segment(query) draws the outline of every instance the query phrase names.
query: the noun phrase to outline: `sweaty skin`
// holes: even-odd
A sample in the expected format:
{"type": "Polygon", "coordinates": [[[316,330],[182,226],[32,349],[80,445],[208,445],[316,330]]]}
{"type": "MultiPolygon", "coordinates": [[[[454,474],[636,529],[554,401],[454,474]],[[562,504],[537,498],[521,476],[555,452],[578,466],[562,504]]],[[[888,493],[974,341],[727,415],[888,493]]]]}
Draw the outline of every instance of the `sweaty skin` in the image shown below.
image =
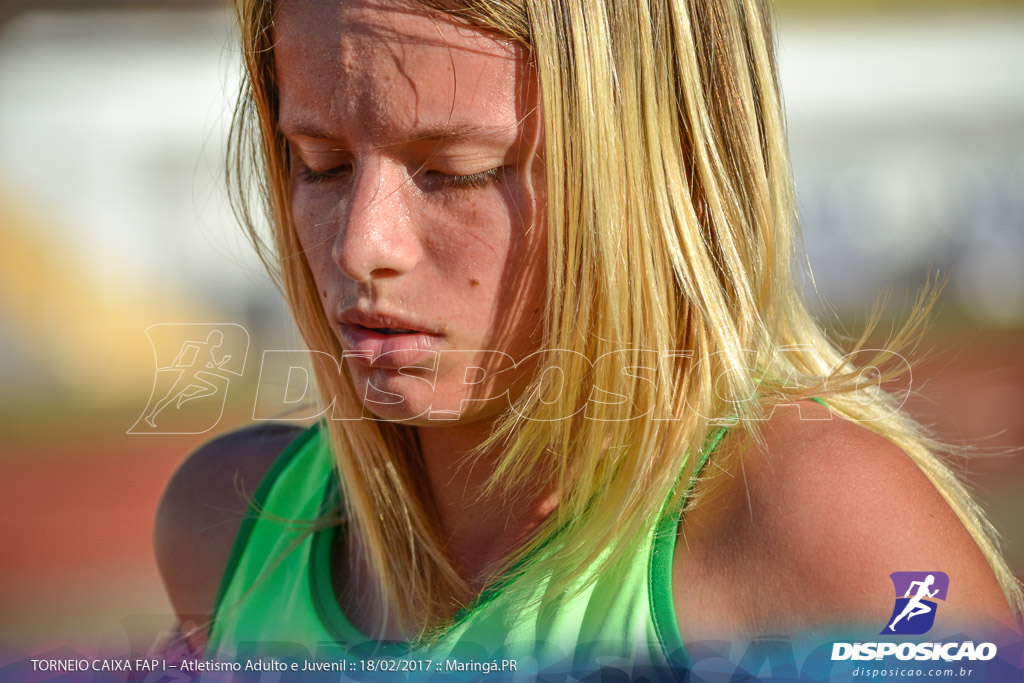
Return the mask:
{"type": "Polygon", "coordinates": [[[274,32],[276,67],[280,90],[280,127],[290,146],[294,224],[328,318],[346,354],[346,363],[359,394],[371,398],[366,407],[381,417],[434,428],[447,421],[452,428],[480,433],[509,403],[499,397],[511,389],[516,372],[497,372],[536,351],[543,323],[546,277],[543,172],[537,157],[540,140],[532,72],[521,50],[494,36],[471,30],[409,4],[368,2],[316,3],[285,1],[276,13],[274,32]],[[480,386],[475,368],[487,368],[486,388],[480,386]],[[424,366],[424,372],[397,371],[400,366],[424,366]],[[462,399],[479,397],[496,399],[463,404],[462,399]]]}

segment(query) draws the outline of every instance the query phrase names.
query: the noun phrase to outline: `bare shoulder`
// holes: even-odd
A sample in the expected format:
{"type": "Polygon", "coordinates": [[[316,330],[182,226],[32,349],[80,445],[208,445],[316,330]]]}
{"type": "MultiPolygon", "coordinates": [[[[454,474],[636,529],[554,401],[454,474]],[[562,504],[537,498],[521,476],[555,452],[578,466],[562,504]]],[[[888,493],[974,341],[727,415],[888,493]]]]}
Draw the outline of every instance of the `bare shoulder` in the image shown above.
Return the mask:
{"type": "Polygon", "coordinates": [[[724,465],[707,497],[698,500],[681,525],[674,566],[674,596],[684,640],[719,635],[762,633],[771,629],[791,631],[839,623],[864,623],[881,628],[893,610],[894,588],[888,575],[895,571],[942,571],[950,577],[950,588],[939,618],[951,630],[970,622],[1012,624],[1013,618],[998,582],[974,540],[934,486],[909,456],[888,440],[811,402],[778,407],[763,427],[761,444],[725,442],[724,465]]]}
{"type": "Polygon", "coordinates": [[[158,566],[173,607],[182,622],[205,623],[212,611],[222,576],[248,504],[261,479],[284,449],[302,430],[297,426],[281,423],[267,423],[248,427],[222,435],[201,446],[181,464],[168,483],[157,509],[154,527],[154,547],[158,566]]]}

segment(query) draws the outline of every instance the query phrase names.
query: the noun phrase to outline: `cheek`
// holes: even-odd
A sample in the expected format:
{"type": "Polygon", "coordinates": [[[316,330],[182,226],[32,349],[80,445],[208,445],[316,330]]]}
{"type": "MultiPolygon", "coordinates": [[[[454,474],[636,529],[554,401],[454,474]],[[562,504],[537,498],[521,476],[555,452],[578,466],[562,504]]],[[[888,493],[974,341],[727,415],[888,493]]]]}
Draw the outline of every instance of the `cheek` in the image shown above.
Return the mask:
{"type": "Polygon", "coordinates": [[[316,286],[321,301],[324,305],[329,301],[332,291],[336,289],[337,270],[329,254],[329,249],[315,248],[316,241],[304,240],[300,238],[303,248],[303,253],[316,286]]]}
{"type": "Polygon", "coordinates": [[[436,221],[424,240],[431,262],[441,276],[441,283],[452,295],[474,296],[477,305],[483,306],[500,292],[504,273],[508,265],[516,228],[512,223],[504,203],[492,197],[462,205],[456,210],[448,211],[436,221]]]}
{"type": "Polygon", "coordinates": [[[307,262],[322,300],[326,300],[330,286],[336,275],[337,268],[333,260],[332,251],[337,235],[337,222],[333,217],[338,208],[336,201],[329,201],[312,192],[296,190],[292,192],[291,208],[292,220],[299,248],[307,262]]]}
{"type": "Polygon", "coordinates": [[[300,189],[296,189],[292,192],[290,205],[293,224],[302,249],[308,254],[325,250],[329,253],[336,227],[331,217],[336,209],[335,202],[327,200],[322,194],[300,189]]]}
{"type": "Polygon", "coordinates": [[[481,307],[489,302],[507,304],[507,296],[513,289],[519,273],[538,254],[535,245],[537,231],[533,224],[534,211],[528,202],[521,199],[525,193],[518,184],[509,183],[468,200],[448,210],[430,233],[429,243],[432,260],[446,275],[445,279],[459,290],[470,289],[481,307]]]}

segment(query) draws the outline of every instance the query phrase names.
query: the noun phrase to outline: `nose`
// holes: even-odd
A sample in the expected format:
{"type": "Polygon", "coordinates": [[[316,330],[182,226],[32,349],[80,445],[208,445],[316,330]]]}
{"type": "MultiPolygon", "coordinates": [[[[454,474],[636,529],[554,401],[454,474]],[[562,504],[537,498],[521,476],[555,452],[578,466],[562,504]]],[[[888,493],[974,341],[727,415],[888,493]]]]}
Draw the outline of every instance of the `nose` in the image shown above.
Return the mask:
{"type": "Polygon", "coordinates": [[[421,249],[414,227],[409,199],[416,186],[409,182],[403,168],[379,159],[361,164],[353,179],[348,202],[332,250],[332,257],[346,277],[359,283],[398,276],[413,269],[420,259],[421,249]]]}

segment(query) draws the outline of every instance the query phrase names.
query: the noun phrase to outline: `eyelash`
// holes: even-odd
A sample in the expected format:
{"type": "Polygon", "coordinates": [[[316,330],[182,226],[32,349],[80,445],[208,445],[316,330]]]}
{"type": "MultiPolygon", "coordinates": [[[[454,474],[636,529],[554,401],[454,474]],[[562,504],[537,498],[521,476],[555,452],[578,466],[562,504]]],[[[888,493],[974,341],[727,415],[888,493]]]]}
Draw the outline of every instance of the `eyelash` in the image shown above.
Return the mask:
{"type": "Polygon", "coordinates": [[[477,173],[465,175],[458,175],[435,172],[439,177],[441,184],[453,188],[462,189],[479,188],[490,184],[498,180],[502,175],[504,171],[504,167],[497,167],[477,173]]]}
{"type": "MultiPolygon", "coordinates": [[[[442,185],[448,188],[459,189],[473,189],[483,187],[497,181],[503,174],[506,167],[497,167],[477,173],[463,175],[449,174],[438,171],[427,172],[442,185]]],[[[317,184],[335,179],[349,169],[348,164],[321,171],[305,167],[298,174],[306,184],[317,184]]]]}
{"type": "Polygon", "coordinates": [[[315,184],[334,179],[350,168],[348,164],[321,171],[313,169],[304,166],[299,173],[300,178],[307,184],[315,184]]]}

